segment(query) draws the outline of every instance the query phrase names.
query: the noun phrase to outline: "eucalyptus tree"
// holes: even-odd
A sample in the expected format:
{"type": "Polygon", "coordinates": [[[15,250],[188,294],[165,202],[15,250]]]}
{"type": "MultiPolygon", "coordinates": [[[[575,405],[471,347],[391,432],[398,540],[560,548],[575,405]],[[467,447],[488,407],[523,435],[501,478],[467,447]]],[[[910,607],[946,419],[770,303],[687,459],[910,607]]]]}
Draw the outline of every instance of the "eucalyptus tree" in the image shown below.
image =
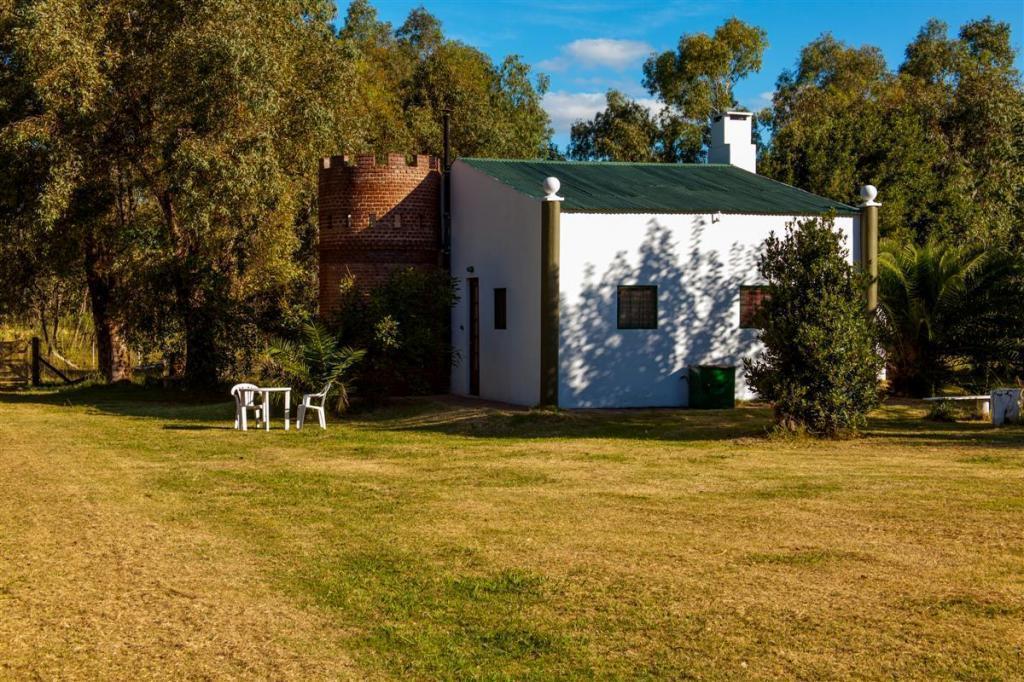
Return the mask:
{"type": "Polygon", "coordinates": [[[924,243],[932,233],[960,244],[987,241],[1024,246],[1018,225],[1024,202],[1024,98],[1008,25],[985,19],[966,23],[955,38],[949,37],[945,23],[929,21],[907,48],[904,62],[895,72],[889,69],[877,47],[851,47],[826,34],[804,48],[795,67],[781,74],[770,110],[761,118],[771,132],[771,140],[760,165],[766,174],[804,189],[843,200],[856,201],[856,188],[869,181],[883,188],[882,229],[924,243]]]}
{"type": "Polygon", "coordinates": [[[608,160],[638,162],[665,162],[688,161],[698,158],[702,145],[701,132],[666,109],[654,114],[644,105],[615,90],[610,90],[606,95],[606,108],[590,120],[580,120],[573,123],[568,153],[570,157],[583,160],[608,160]]]}
{"type": "Polygon", "coordinates": [[[445,110],[451,114],[451,145],[455,156],[491,156],[509,158],[533,158],[547,154],[552,132],[540,99],[548,88],[548,78],[536,73],[517,56],[511,55],[496,63],[485,53],[464,43],[447,38],[438,19],[421,7],[413,10],[397,30],[379,19],[367,0],[353,0],[338,38],[355,51],[357,79],[351,93],[360,112],[358,134],[346,140],[350,151],[425,153],[440,155],[442,148],[442,121],[445,110]]]}
{"type": "Polygon", "coordinates": [[[157,3],[140,0],[39,0],[22,2],[17,8],[16,49],[27,65],[27,79],[37,99],[36,111],[7,126],[9,135],[27,140],[22,150],[45,149],[47,173],[36,213],[64,235],[89,226],[75,242],[88,271],[90,260],[99,266],[109,284],[107,313],[94,294],[93,311],[97,320],[129,298],[168,299],[184,344],[186,377],[194,384],[210,384],[255,331],[260,320],[280,314],[289,285],[304,275],[294,256],[303,235],[309,235],[315,190],[315,159],[339,143],[339,130],[345,128],[348,64],[330,23],[335,8],[326,0],[173,0],[157,3]],[[149,290],[125,289],[116,273],[138,275],[145,269],[158,274],[149,290]]]}
{"type": "Polygon", "coordinates": [[[692,162],[702,158],[710,133],[710,123],[713,116],[738,106],[734,93],[735,85],[745,77],[760,70],[768,38],[762,29],[731,18],[718,27],[712,35],[700,33],[682,35],[676,49],[650,55],[644,64],[643,86],[663,105],[659,114],[649,114],[643,106],[617,92],[608,92],[606,108],[591,120],[577,121],[571,132],[570,155],[579,159],[683,161],[692,162]]]}
{"type": "MultiPolygon", "coordinates": [[[[802,49],[795,67],[782,73],[778,79],[771,108],[762,120],[772,131],[771,146],[759,165],[765,174],[818,194],[853,201],[858,179],[880,136],[881,125],[877,102],[890,77],[880,50],[874,46],[850,47],[826,33],[802,49]]],[[[893,203],[889,185],[877,180],[886,190],[886,206],[893,203]]]]}
{"type": "Polygon", "coordinates": [[[142,235],[132,229],[141,223],[134,219],[138,187],[130,170],[117,153],[119,130],[112,124],[110,103],[103,95],[107,58],[100,46],[102,36],[100,12],[94,13],[83,3],[22,1],[6,6],[0,29],[3,44],[0,149],[8,171],[4,176],[0,226],[4,290],[21,293],[20,307],[45,306],[44,302],[32,300],[53,289],[47,282],[83,282],[88,288],[100,371],[113,382],[131,374],[121,298],[142,235]]]}
{"type": "Polygon", "coordinates": [[[760,70],[764,51],[767,46],[767,33],[763,30],[745,23],[735,17],[727,20],[710,35],[704,33],[686,34],[680,38],[677,48],[650,57],[644,64],[644,85],[650,93],[699,126],[714,116],[737,106],[734,94],[735,85],[745,77],[760,70]]]}
{"type": "Polygon", "coordinates": [[[568,153],[571,158],[590,160],[611,160],[637,162],[656,161],[659,130],[655,116],[647,108],[618,91],[610,89],[606,95],[606,109],[599,112],[590,120],[578,120],[572,126],[568,153]]]}

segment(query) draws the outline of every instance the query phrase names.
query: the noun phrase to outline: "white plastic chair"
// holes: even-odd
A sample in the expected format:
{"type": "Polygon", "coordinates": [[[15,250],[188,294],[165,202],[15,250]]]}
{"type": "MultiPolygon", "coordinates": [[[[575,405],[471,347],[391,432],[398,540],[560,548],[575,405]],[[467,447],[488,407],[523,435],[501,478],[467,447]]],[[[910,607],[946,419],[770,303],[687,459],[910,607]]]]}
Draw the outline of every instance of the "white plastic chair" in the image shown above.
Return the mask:
{"type": "Polygon", "coordinates": [[[325,407],[326,398],[331,388],[332,382],[328,382],[324,389],[318,393],[310,394],[304,394],[298,409],[297,429],[301,430],[307,409],[317,412],[320,425],[322,429],[326,430],[325,407]],[[312,400],[320,400],[320,405],[313,404],[312,400]]]}
{"type": "Polygon", "coordinates": [[[264,417],[260,390],[258,386],[250,383],[240,383],[232,387],[231,394],[235,398],[236,410],[235,429],[247,430],[247,418],[248,410],[253,410],[258,428],[264,417]]]}

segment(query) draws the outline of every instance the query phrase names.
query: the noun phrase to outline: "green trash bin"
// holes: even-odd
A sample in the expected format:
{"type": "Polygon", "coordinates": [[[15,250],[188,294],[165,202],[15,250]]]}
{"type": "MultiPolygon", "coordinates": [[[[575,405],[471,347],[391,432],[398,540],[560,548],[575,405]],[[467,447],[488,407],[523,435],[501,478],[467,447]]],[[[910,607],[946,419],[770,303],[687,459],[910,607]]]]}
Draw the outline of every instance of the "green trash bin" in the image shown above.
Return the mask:
{"type": "Polygon", "coordinates": [[[689,367],[688,379],[689,387],[689,407],[695,409],[731,409],[735,407],[735,378],[736,368],[732,366],[720,366],[704,365],[689,367]]]}

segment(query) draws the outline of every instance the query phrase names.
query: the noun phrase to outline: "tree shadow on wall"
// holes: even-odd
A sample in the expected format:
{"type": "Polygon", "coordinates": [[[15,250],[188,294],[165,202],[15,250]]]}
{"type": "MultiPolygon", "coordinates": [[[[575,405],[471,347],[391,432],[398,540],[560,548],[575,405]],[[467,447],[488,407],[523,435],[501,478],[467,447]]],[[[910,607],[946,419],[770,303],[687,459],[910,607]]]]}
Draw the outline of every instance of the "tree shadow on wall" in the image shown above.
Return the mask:
{"type": "Polygon", "coordinates": [[[563,304],[560,404],[573,407],[679,406],[688,402],[687,366],[701,364],[740,365],[740,349],[749,347],[757,332],[738,329],[735,309],[740,284],[751,278],[746,274],[756,270],[754,249],[734,242],[728,253],[728,272],[718,251],[701,251],[707,222],[697,217],[691,227],[686,253],[681,255],[670,230],[653,218],[647,222],[647,233],[632,263],[626,251],[620,251],[599,280],[592,265],[588,265],[583,290],[576,305],[563,304]],[[658,329],[617,329],[617,295],[618,285],[657,285],[658,329]]]}

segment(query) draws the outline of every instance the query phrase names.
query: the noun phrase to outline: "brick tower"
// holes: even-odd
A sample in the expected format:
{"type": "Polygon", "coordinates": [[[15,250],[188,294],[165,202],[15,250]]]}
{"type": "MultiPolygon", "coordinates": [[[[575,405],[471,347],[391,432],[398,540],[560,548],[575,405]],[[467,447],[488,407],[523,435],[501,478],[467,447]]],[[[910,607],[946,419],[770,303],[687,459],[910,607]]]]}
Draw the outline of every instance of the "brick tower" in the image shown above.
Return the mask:
{"type": "Polygon", "coordinates": [[[321,159],[319,174],[319,301],[321,315],[326,315],[337,309],[339,302],[339,283],[348,275],[354,276],[357,287],[368,289],[385,280],[391,271],[400,267],[436,267],[440,265],[440,221],[439,208],[441,180],[439,159],[426,155],[417,155],[411,165],[402,154],[389,154],[386,164],[378,164],[373,155],[359,155],[354,166],[345,155],[321,159]]]}

